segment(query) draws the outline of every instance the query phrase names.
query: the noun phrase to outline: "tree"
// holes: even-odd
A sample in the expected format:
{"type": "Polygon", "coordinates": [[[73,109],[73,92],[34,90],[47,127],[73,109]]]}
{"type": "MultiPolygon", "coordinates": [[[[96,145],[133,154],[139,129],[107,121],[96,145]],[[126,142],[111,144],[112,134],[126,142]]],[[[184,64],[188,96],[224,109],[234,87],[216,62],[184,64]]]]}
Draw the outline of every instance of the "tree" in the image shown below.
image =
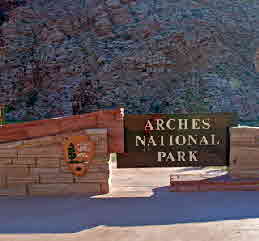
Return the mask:
{"type": "Polygon", "coordinates": [[[77,155],[76,156],[75,147],[73,144],[74,143],[70,143],[69,147],[68,148],[68,155],[70,160],[71,160],[75,159],[77,155]]]}

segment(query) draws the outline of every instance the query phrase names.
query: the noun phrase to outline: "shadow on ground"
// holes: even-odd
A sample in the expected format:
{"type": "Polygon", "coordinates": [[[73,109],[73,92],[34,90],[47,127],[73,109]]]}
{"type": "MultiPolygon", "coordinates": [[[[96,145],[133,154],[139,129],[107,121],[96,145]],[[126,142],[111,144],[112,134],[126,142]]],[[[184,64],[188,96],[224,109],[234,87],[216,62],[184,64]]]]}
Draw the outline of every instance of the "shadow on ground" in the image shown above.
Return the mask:
{"type": "Polygon", "coordinates": [[[108,198],[82,197],[52,198],[41,198],[37,197],[20,199],[16,199],[0,198],[0,233],[71,233],[78,232],[101,225],[112,226],[132,226],[155,225],[166,225],[182,223],[205,222],[227,220],[238,220],[259,217],[259,192],[206,192],[178,193],[168,192],[167,186],[153,189],[153,195],[149,197],[134,197],[120,198],[112,197],[108,198]]]}

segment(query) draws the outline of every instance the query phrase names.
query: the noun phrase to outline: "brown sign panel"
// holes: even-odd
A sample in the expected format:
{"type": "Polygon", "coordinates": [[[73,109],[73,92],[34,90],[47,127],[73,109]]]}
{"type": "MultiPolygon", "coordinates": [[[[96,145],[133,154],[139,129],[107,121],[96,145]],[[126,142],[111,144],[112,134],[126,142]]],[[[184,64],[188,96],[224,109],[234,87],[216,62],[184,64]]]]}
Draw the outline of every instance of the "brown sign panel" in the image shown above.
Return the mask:
{"type": "Polygon", "coordinates": [[[125,153],[117,154],[117,168],[124,168],[149,167],[198,166],[223,166],[228,165],[229,153],[229,140],[228,127],[237,125],[237,117],[236,113],[211,113],[203,114],[164,114],[124,115],[125,141],[125,153]]]}

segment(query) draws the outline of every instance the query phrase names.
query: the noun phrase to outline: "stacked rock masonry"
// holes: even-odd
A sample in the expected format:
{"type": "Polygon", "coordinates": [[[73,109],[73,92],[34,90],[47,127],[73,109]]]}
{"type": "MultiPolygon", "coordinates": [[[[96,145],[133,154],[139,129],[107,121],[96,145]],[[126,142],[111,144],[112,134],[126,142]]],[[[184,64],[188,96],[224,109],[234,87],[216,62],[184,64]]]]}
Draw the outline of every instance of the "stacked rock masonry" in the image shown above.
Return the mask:
{"type": "Polygon", "coordinates": [[[58,195],[69,194],[82,194],[86,193],[97,194],[109,192],[109,158],[107,152],[107,129],[87,129],[67,134],[31,139],[33,140],[13,142],[0,145],[0,177],[1,175],[0,183],[1,187],[0,191],[0,195],[27,195],[31,196],[38,195],[47,195],[54,194],[58,195]],[[79,177],[73,175],[64,159],[64,151],[61,140],[72,135],[88,135],[96,144],[96,152],[86,175],[79,177]]]}
{"type": "Polygon", "coordinates": [[[231,176],[237,178],[259,178],[259,151],[258,147],[259,143],[259,127],[234,127],[230,129],[230,142],[231,146],[230,151],[230,172],[229,170],[231,176]]]}

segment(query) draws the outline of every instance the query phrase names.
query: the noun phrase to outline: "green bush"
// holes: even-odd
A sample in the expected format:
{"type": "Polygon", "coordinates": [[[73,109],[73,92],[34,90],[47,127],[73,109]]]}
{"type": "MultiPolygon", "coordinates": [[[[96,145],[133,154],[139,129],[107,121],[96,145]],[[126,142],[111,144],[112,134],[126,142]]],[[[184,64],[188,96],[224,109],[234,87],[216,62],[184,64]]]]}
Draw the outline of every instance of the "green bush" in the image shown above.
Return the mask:
{"type": "Polygon", "coordinates": [[[5,108],[5,113],[8,113],[15,110],[15,107],[11,105],[6,105],[5,108]]]}
{"type": "Polygon", "coordinates": [[[35,91],[31,91],[28,95],[26,101],[26,106],[29,107],[33,106],[37,101],[38,99],[38,93],[35,91]]]}

